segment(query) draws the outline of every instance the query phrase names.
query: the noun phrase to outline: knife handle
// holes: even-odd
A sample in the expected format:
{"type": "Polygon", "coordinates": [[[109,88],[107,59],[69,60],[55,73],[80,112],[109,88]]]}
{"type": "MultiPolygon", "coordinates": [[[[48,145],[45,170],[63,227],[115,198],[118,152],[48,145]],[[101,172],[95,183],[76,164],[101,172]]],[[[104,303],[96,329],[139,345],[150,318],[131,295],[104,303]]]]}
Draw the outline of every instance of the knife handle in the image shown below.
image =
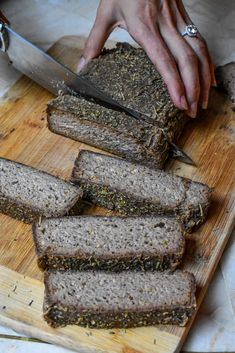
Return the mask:
{"type": "Polygon", "coordinates": [[[3,13],[2,12],[1,10],[0,12],[0,24],[2,21],[3,25],[5,23],[9,25],[10,23],[3,13]]]}
{"type": "Polygon", "coordinates": [[[8,35],[7,33],[7,29],[6,29],[4,24],[1,21],[0,24],[0,50],[3,50],[1,51],[6,52],[8,47],[9,41],[8,35]]]}

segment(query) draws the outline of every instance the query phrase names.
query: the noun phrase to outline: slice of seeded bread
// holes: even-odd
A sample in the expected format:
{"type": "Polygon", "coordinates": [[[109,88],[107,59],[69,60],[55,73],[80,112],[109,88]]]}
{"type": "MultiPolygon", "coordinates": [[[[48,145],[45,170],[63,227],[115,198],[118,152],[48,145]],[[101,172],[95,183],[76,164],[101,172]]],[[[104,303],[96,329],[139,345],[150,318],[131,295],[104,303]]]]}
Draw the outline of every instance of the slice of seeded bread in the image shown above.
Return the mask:
{"type": "Polygon", "coordinates": [[[77,186],[62,180],[45,172],[36,169],[4,158],[0,158],[0,212],[4,213],[12,217],[23,221],[27,223],[31,223],[37,221],[40,216],[47,217],[55,217],[62,216],[68,213],[71,208],[82,198],[82,190],[77,186]]]}
{"type": "Polygon", "coordinates": [[[51,270],[45,274],[44,319],[53,327],[64,326],[68,324],[74,324],[97,328],[110,328],[143,326],[159,324],[174,324],[184,326],[190,316],[194,313],[196,305],[195,294],[195,280],[193,275],[187,272],[176,271],[175,273],[171,274],[147,271],[148,272],[136,272],[126,271],[118,273],[114,273],[101,271],[70,271],[60,272],[55,270],[51,270]]]}
{"type": "Polygon", "coordinates": [[[181,226],[174,217],[124,217],[80,216],[78,217],[66,217],[54,219],[45,219],[39,224],[35,224],[33,228],[33,232],[39,267],[43,270],[53,268],[60,270],[74,269],[79,270],[87,270],[96,269],[112,271],[130,270],[163,270],[175,268],[180,262],[184,251],[185,242],[182,232],[181,226]]]}
{"type": "Polygon", "coordinates": [[[139,121],[126,114],[103,107],[79,97],[65,95],[57,98],[49,102],[47,112],[48,123],[49,129],[53,132],[102,149],[131,161],[135,161],[155,168],[162,168],[168,155],[169,145],[163,130],[149,124],[143,121],[139,121]]]}
{"type": "Polygon", "coordinates": [[[85,199],[95,204],[130,215],[161,214],[175,214],[183,225],[185,231],[190,232],[203,222],[206,217],[210,201],[211,190],[207,185],[174,175],[165,172],[160,170],[154,170],[144,166],[128,162],[117,158],[83,150],[79,154],[76,160],[72,175],[72,181],[78,184],[83,190],[85,199]]]}

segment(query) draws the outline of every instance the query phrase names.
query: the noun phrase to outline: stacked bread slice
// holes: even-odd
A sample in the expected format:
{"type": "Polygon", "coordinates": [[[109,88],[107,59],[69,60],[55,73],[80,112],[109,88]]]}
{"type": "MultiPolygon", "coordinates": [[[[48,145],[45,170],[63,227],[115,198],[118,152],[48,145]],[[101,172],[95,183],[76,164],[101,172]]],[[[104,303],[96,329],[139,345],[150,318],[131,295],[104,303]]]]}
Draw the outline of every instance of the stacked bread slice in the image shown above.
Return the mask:
{"type": "Polygon", "coordinates": [[[25,165],[1,158],[0,163],[0,200],[1,212],[30,223],[37,220],[33,227],[33,231],[39,266],[45,273],[45,287],[44,316],[48,323],[54,327],[70,324],[76,324],[99,328],[128,327],[161,323],[184,325],[195,310],[195,280],[192,274],[178,270],[172,272],[182,260],[185,246],[185,233],[191,231],[205,220],[209,203],[210,189],[205,185],[120,159],[83,150],[77,158],[72,176],[73,183],[64,181],[46,173],[25,165]],[[71,211],[81,199],[82,195],[84,199],[124,213],[124,215],[107,217],[95,216],[68,216],[71,211]]]}
{"type": "Polygon", "coordinates": [[[194,313],[196,305],[195,294],[195,280],[192,274],[178,270],[172,273],[182,260],[185,247],[185,233],[192,231],[204,221],[209,206],[210,188],[206,185],[113,157],[83,150],[77,158],[72,175],[72,181],[83,190],[83,198],[93,203],[122,212],[124,216],[83,216],[48,219],[34,225],[33,231],[39,267],[45,271],[45,289],[44,316],[47,322],[54,327],[70,324],[77,324],[96,328],[129,327],[161,323],[185,325],[190,316],[194,313]]]}
{"type": "Polygon", "coordinates": [[[210,198],[210,189],[205,185],[120,159],[83,150],[77,158],[71,178],[73,183],[64,181],[46,173],[25,165],[1,158],[0,163],[0,201],[1,211],[11,216],[30,223],[34,222],[33,231],[39,267],[45,271],[45,287],[44,316],[48,323],[54,327],[70,324],[76,324],[99,328],[128,327],[161,323],[184,325],[195,310],[195,280],[192,274],[178,270],[172,273],[181,262],[185,247],[185,233],[190,232],[205,220],[210,198]],[[73,216],[69,215],[83,195],[84,199],[125,214],[117,216],[73,216]]]}
{"type": "Polygon", "coordinates": [[[39,267],[45,271],[45,289],[44,316],[47,322],[54,327],[70,324],[77,324],[85,326],[102,328],[121,327],[131,327],[145,325],[151,325],[159,323],[184,325],[193,313],[196,307],[195,294],[195,281],[192,274],[178,270],[173,273],[166,273],[174,269],[181,262],[185,246],[185,240],[182,233],[182,228],[178,221],[172,217],[155,216],[147,217],[126,217],[79,216],[53,219],[46,219],[34,226],[33,231],[39,267]]]}

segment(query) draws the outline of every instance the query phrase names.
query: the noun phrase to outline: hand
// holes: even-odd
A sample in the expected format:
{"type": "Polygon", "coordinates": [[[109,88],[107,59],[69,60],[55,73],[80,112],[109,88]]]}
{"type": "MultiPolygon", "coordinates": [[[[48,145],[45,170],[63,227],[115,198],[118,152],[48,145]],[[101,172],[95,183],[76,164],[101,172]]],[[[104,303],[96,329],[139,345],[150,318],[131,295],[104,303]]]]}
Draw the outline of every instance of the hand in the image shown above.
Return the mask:
{"type": "Polygon", "coordinates": [[[0,10],[0,20],[1,22],[9,24],[9,21],[8,20],[0,10]]]}
{"type": "Polygon", "coordinates": [[[185,9],[181,0],[101,0],[97,12],[96,20],[85,45],[83,56],[80,60],[78,67],[79,72],[92,58],[98,57],[109,35],[116,27],[120,27],[128,31],[133,38],[145,51],[161,75],[166,84],[173,103],[180,109],[185,110],[190,117],[196,117],[198,106],[199,104],[203,109],[207,109],[209,93],[211,85],[216,85],[214,73],[214,68],[205,42],[201,36],[193,37],[186,36],[182,37],[181,33],[185,30],[186,25],[192,23],[185,9]]]}

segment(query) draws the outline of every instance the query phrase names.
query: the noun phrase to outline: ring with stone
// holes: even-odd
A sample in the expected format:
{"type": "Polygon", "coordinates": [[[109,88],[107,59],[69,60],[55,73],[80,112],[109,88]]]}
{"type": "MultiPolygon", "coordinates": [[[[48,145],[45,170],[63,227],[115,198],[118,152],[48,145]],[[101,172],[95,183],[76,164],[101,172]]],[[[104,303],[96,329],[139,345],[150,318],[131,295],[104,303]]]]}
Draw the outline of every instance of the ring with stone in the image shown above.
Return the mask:
{"type": "Polygon", "coordinates": [[[188,35],[188,36],[192,37],[196,37],[198,33],[198,30],[196,26],[194,25],[188,25],[185,27],[185,31],[182,33],[181,34],[183,37],[188,35]]]}

